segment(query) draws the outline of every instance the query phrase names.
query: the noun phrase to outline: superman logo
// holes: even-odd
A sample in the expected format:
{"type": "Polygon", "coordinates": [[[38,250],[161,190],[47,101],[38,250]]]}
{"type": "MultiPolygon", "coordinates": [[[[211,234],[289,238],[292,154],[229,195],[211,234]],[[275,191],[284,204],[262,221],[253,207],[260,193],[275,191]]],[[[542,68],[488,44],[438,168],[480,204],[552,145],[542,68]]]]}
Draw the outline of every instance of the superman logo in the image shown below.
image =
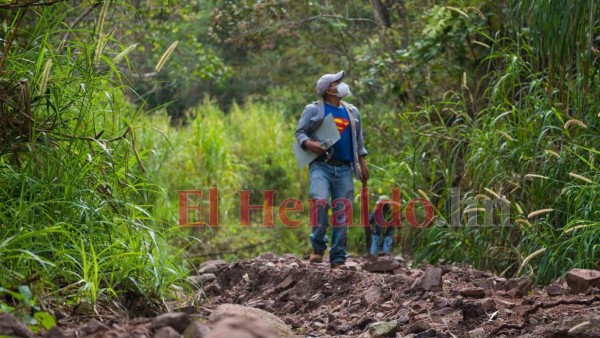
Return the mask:
{"type": "Polygon", "coordinates": [[[351,122],[347,119],[343,118],[336,118],[338,117],[334,118],[334,123],[335,121],[338,130],[341,135],[346,129],[350,123],[351,122]]]}

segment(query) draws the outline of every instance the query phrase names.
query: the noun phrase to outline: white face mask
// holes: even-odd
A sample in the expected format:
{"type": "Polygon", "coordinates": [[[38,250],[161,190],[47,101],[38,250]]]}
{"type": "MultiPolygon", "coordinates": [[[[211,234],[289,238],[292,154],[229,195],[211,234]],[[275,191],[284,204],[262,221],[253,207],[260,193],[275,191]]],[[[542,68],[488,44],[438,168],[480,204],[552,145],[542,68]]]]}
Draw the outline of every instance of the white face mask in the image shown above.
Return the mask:
{"type": "Polygon", "coordinates": [[[350,89],[348,85],[345,83],[342,82],[337,85],[337,92],[336,96],[340,97],[338,98],[343,98],[351,95],[350,89]]]}

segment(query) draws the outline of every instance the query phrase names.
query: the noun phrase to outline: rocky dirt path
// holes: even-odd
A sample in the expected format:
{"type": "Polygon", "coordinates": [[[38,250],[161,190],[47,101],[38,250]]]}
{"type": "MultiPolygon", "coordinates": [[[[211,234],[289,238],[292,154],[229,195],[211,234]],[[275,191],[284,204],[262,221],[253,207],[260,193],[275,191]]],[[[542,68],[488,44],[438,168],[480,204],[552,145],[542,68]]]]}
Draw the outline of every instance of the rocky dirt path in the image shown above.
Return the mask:
{"type": "MultiPolygon", "coordinates": [[[[192,281],[204,284],[204,291],[199,291],[205,298],[202,306],[182,308],[179,313],[170,313],[151,318],[128,320],[115,318],[108,320],[91,319],[87,324],[74,327],[59,327],[45,336],[55,338],[62,337],[167,338],[182,337],[189,338],[204,337],[208,338],[333,337],[600,337],[600,272],[592,270],[572,270],[564,282],[558,281],[542,289],[533,287],[529,278],[505,279],[480,271],[449,266],[408,268],[401,257],[383,258],[374,261],[351,257],[348,262],[350,270],[331,270],[328,264],[311,264],[306,260],[290,255],[278,256],[267,253],[255,259],[229,263],[219,260],[206,262],[200,267],[198,276],[191,277],[192,281]]],[[[26,334],[10,327],[11,319],[4,315],[0,320],[0,335],[35,337],[31,332],[26,334]]]]}
{"type": "Polygon", "coordinates": [[[206,262],[200,272],[214,271],[215,279],[205,287],[210,296],[209,308],[224,303],[234,303],[266,310],[280,318],[298,334],[307,337],[345,336],[352,337],[470,337],[504,336],[509,337],[600,337],[600,291],[600,273],[594,276],[585,271],[572,271],[568,285],[559,281],[543,289],[533,288],[528,278],[506,280],[481,271],[448,266],[408,269],[401,257],[384,258],[374,261],[350,258],[349,265],[353,271],[331,270],[327,264],[312,264],[290,255],[280,257],[270,254],[264,254],[256,259],[219,267],[223,262],[206,262]]]}

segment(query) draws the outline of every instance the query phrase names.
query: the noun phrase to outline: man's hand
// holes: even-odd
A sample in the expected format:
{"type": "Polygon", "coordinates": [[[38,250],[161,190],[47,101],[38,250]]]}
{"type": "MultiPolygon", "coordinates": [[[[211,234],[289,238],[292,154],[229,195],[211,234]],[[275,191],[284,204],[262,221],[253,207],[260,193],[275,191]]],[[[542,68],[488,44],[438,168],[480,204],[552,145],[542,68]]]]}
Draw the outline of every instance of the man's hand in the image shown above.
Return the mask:
{"type": "Polygon", "coordinates": [[[359,162],[361,177],[362,182],[365,183],[366,183],[369,178],[369,174],[366,162],[366,157],[364,156],[360,156],[359,158],[359,162]]]}
{"type": "Polygon", "coordinates": [[[320,142],[311,140],[306,140],[304,143],[304,147],[310,151],[317,154],[322,155],[320,154],[325,154],[327,150],[323,147],[320,144],[320,142]]]}

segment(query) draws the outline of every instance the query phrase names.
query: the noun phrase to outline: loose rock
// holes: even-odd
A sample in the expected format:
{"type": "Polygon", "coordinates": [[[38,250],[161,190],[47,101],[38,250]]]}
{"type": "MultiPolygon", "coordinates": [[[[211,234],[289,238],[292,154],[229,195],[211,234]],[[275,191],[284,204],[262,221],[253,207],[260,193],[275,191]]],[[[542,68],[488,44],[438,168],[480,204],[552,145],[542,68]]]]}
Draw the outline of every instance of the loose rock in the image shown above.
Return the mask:
{"type": "Polygon", "coordinates": [[[279,337],[269,325],[262,321],[255,318],[243,317],[226,317],[217,321],[214,328],[206,336],[206,338],[274,338],[279,337]]]}
{"type": "Polygon", "coordinates": [[[55,326],[48,331],[44,337],[47,338],[65,338],[65,336],[61,330],[56,326],[55,326]]]}
{"type": "Polygon", "coordinates": [[[295,280],[292,275],[288,275],[283,281],[279,283],[276,287],[277,290],[282,291],[287,289],[294,285],[296,281],[295,280]]]}
{"type": "Polygon", "coordinates": [[[204,290],[209,293],[219,293],[221,290],[222,289],[219,283],[215,282],[204,287],[204,290]]]}
{"type": "Polygon", "coordinates": [[[600,271],[585,269],[572,269],[567,273],[566,278],[567,283],[569,287],[573,293],[585,293],[589,287],[600,287],[600,271]]]}
{"type": "Polygon", "coordinates": [[[427,330],[422,332],[415,335],[414,334],[414,338],[430,338],[437,337],[437,332],[434,328],[427,330]]]}
{"type": "Polygon", "coordinates": [[[93,318],[88,321],[88,323],[82,329],[83,332],[88,335],[95,333],[101,330],[106,330],[109,328],[108,327],[99,321],[93,318]]]}
{"type": "Polygon", "coordinates": [[[450,304],[448,299],[444,297],[435,296],[433,299],[433,309],[438,309],[446,307],[450,304]]]}
{"type": "Polygon", "coordinates": [[[496,304],[494,300],[490,298],[488,298],[481,301],[481,304],[484,310],[488,312],[495,311],[496,309],[496,304]]]}
{"type": "Polygon", "coordinates": [[[463,318],[463,321],[478,321],[485,317],[486,315],[485,311],[481,303],[474,301],[465,301],[463,302],[458,302],[457,306],[461,309],[462,314],[463,318]]]}
{"type": "Polygon", "coordinates": [[[438,268],[430,267],[425,272],[421,279],[420,284],[421,288],[427,291],[441,290],[442,280],[442,269],[438,268]]]}
{"type": "Polygon", "coordinates": [[[426,321],[420,321],[413,324],[408,327],[405,333],[407,334],[424,332],[430,329],[431,329],[431,325],[426,321]]]}
{"type": "Polygon", "coordinates": [[[554,283],[549,285],[545,288],[546,293],[550,296],[557,296],[562,295],[567,293],[567,289],[566,289],[559,284],[554,283]]]}
{"type": "Polygon", "coordinates": [[[154,318],[152,322],[151,329],[157,329],[162,327],[169,326],[176,330],[177,332],[182,333],[187,327],[191,322],[189,314],[185,313],[165,313],[154,318]]]}
{"type": "MultiPolygon", "coordinates": [[[[226,317],[245,317],[250,319],[250,321],[263,322],[276,334],[275,337],[294,337],[294,334],[288,326],[280,319],[271,313],[258,309],[235,304],[220,304],[213,312],[208,319],[214,322],[226,317]]],[[[238,336],[228,336],[232,338],[238,336]]],[[[234,321],[233,326],[237,325],[234,321]]],[[[216,338],[221,336],[212,336],[216,338]]],[[[209,334],[207,338],[211,335],[209,334]]]]}
{"type": "Polygon", "coordinates": [[[203,338],[208,334],[210,330],[208,326],[200,323],[196,321],[194,321],[184,330],[183,334],[183,338],[203,338]]]}
{"type": "Polygon", "coordinates": [[[466,288],[459,291],[459,294],[464,297],[469,298],[484,298],[485,296],[485,289],[476,287],[478,288],[466,288]]]}
{"type": "Polygon", "coordinates": [[[213,273],[204,273],[198,276],[194,276],[190,277],[191,280],[189,281],[192,281],[197,284],[201,284],[216,280],[216,275],[213,273]]]}
{"type": "Polygon", "coordinates": [[[524,295],[519,289],[515,288],[516,289],[512,289],[507,292],[507,295],[511,297],[512,298],[522,298],[524,295]]]}
{"type": "Polygon", "coordinates": [[[381,296],[381,291],[378,287],[373,287],[371,288],[365,292],[361,298],[361,302],[363,306],[368,306],[379,300],[381,296]]]}
{"type": "Polygon", "coordinates": [[[478,328],[468,332],[469,337],[472,338],[481,338],[485,337],[485,330],[482,328],[478,328]]]}
{"type": "Polygon", "coordinates": [[[372,272],[382,272],[391,271],[399,267],[400,263],[394,260],[388,259],[380,259],[378,260],[366,262],[362,265],[362,267],[365,271],[372,272]]]}
{"type": "Polygon", "coordinates": [[[33,333],[22,323],[16,318],[10,314],[0,314],[0,336],[10,336],[30,338],[34,337],[33,333]]]}
{"type": "Polygon", "coordinates": [[[308,307],[310,308],[314,308],[319,307],[324,301],[325,297],[322,293],[318,293],[314,295],[308,300],[308,307]]]}
{"type": "Polygon", "coordinates": [[[201,263],[198,273],[198,274],[209,273],[216,273],[228,266],[227,262],[223,260],[212,260],[201,263]]]}
{"type": "Polygon", "coordinates": [[[348,267],[350,271],[357,271],[359,266],[360,265],[356,262],[353,262],[349,261],[351,262],[346,262],[346,266],[348,267]]]}
{"type": "Polygon", "coordinates": [[[169,326],[165,326],[158,328],[153,336],[153,338],[180,338],[180,334],[173,328],[169,326]]]}
{"type": "Polygon", "coordinates": [[[372,324],[369,328],[369,332],[371,335],[371,337],[388,337],[393,334],[399,331],[402,325],[399,321],[395,320],[385,322],[380,322],[372,324]]]}

